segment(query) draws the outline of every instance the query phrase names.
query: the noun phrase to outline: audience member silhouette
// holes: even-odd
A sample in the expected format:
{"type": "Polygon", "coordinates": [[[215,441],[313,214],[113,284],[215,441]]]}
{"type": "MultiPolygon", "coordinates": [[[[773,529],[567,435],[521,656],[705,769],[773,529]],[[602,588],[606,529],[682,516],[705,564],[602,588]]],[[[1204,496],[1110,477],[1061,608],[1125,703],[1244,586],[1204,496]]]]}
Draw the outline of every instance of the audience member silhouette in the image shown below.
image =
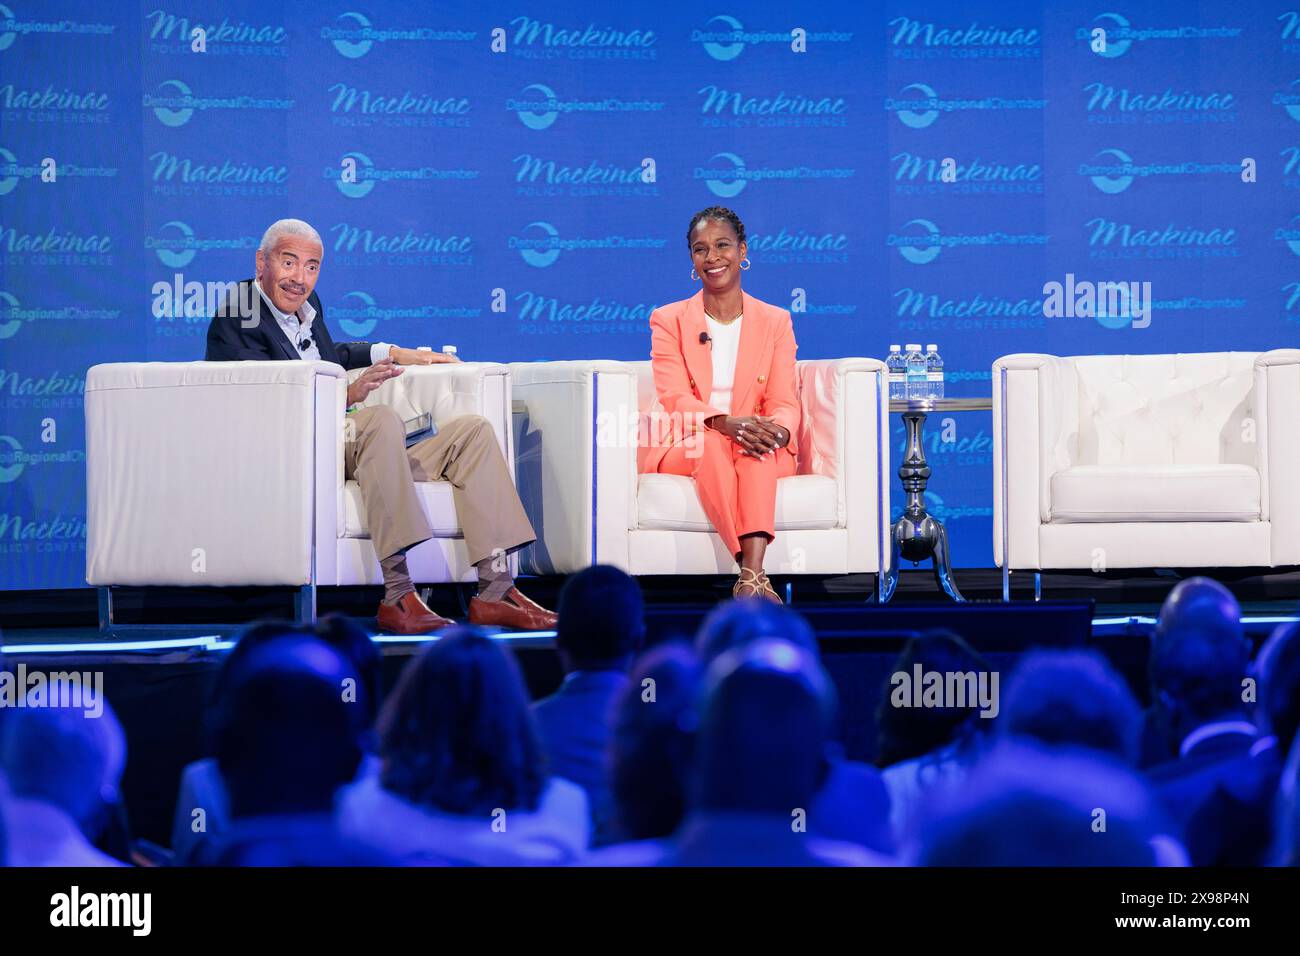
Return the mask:
{"type": "Polygon", "coordinates": [[[0,726],[0,771],[8,781],[8,793],[2,802],[8,830],[7,865],[93,867],[126,865],[93,846],[119,801],[120,783],[127,755],[125,734],[110,704],[99,696],[92,709],[45,699],[33,688],[23,706],[11,709],[0,726]]]}
{"type": "Polygon", "coordinates": [[[213,723],[217,763],[229,797],[231,820],[226,830],[198,848],[196,862],[220,865],[307,866],[376,865],[389,861],[384,855],[338,834],[334,814],[335,797],[340,787],[354,778],[363,756],[362,744],[368,721],[366,706],[357,694],[361,679],[349,659],[316,636],[297,634],[278,637],[246,653],[219,701],[213,723]]]}
{"type": "Polygon", "coordinates": [[[1154,705],[1161,717],[1158,723],[1172,734],[1177,756],[1146,771],[1172,818],[1195,866],[1258,862],[1266,855],[1271,839],[1269,813],[1277,782],[1277,757],[1255,751],[1260,734],[1247,717],[1246,671],[1250,647],[1241,627],[1239,603],[1223,585],[1206,578],[1191,578],[1177,584],[1163,605],[1152,644],[1149,668],[1154,705]]]}
{"type": "Polygon", "coordinates": [[[411,864],[446,859],[459,864],[502,865],[564,864],[576,860],[588,849],[590,822],[586,796],[578,785],[560,778],[546,778],[544,757],[521,678],[513,659],[479,627],[449,628],[407,666],[378,720],[382,775],[359,780],[344,789],[338,802],[342,831],[411,864]]]}
{"type": "Polygon", "coordinates": [[[978,701],[970,701],[967,706],[894,707],[891,700],[894,674],[915,675],[919,666],[921,673],[990,674],[991,665],[962,638],[948,630],[935,629],[908,641],[898,656],[881,691],[877,714],[877,734],[876,765],[883,768],[882,775],[889,797],[891,831],[895,838],[906,828],[912,814],[929,789],[940,782],[958,781],[977,755],[990,719],[980,718],[978,701]]]}
{"type": "Polygon", "coordinates": [[[1129,766],[1136,765],[1141,718],[1140,711],[1131,690],[1100,654],[1092,651],[1039,650],[1028,653],[1021,658],[1002,692],[1002,701],[996,727],[1000,735],[1030,738],[1047,745],[1082,747],[1106,754],[1129,766]]]}
{"type": "MultiPolygon", "coordinates": [[[[859,844],[882,853],[892,852],[894,844],[889,822],[889,797],[880,773],[874,768],[845,758],[840,744],[833,742],[827,746],[828,771],[815,799],[810,818],[816,831],[825,837],[859,844]]],[[[702,624],[696,640],[696,650],[705,668],[726,651],[743,647],[761,638],[774,638],[788,641],[804,649],[820,664],[820,650],[813,629],[802,616],[785,606],[758,598],[727,601],[714,610],[702,624]]],[[[839,729],[837,713],[832,722],[832,738],[837,738],[839,729]]]]}
{"type": "Polygon", "coordinates": [[[1049,749],[1033,741],[1003,741],[986,754],[958,786],[941,785],[929,794],[918,823],[906,836],[905,862],[926,866],[1185,866],[1186,856],[1177,841],[1165,835],[1163,814],[1139,775],[1097,751],[1049,749]]]}
{"type": "Polygon", "coordinates": [[[561,590],[558,603],[557,648],[566,675],[562,686],[552,695],[533,704],[533,711],[551,774],[579,784],[586,793],[591,810],[595,845],[611,840],[612,813],[606,759],[611,733],[611,705],[628,684],[627,669],[645,638],[644,608],[640,587],[633,578],[613,566],[597,565],[570,576],[561,590]]]}

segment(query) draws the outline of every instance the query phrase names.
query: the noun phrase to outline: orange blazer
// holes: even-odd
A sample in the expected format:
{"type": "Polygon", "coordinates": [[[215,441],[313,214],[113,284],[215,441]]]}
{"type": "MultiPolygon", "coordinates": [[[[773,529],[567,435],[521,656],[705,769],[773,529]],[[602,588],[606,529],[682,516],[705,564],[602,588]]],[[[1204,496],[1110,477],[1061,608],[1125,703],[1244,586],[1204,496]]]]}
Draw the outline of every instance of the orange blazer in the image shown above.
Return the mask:
{"type": "MultiPolygon", "coordinates": [[[[654,472],[672,444],[693,431],[692,425],[712,415],[727,413],[707,404],[712,388],[712,356],[709,344],[699,341],[706,328],[702,291],[690,298],[656,308],[649,318],[652,336],[651,354],[656,400],[650,411],[649,441],[638,448],[638,471],[654,472]]],[[[798,454],[796,445],[800,416],[795,384],[796,343],[789,312],[743,293],[743,316],[730,414],[734,416],[769,415],[790,433],[790,443],[778,453],[798,454]]]]}

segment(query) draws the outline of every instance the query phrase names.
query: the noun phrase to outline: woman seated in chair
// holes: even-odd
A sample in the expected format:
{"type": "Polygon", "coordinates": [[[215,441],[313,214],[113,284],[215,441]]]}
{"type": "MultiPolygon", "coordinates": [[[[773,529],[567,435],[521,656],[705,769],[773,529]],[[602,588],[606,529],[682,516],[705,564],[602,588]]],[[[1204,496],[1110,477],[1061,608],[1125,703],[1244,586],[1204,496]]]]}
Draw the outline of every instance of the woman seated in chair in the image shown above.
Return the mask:
{"type": "Polygon", "coordinates": [[[657,308],[650,317],[656,406],[650,410],[650,438],[639,450],[639,472],[693,476],[704,512],[741,568],[733,593],[737,597],[759,596],[780,602],[762,566],[767,546],[773,538],[777,480],[796,473],[796,436],[800,415],[795,389],[795,341],[789,312],[741,292],[741,272],[749,269],[744,224],[732,210],[715,205],[698,212],[689,223],[687,239],[693,265],[691,277],[703,286],[693,297],[657,308]]]}

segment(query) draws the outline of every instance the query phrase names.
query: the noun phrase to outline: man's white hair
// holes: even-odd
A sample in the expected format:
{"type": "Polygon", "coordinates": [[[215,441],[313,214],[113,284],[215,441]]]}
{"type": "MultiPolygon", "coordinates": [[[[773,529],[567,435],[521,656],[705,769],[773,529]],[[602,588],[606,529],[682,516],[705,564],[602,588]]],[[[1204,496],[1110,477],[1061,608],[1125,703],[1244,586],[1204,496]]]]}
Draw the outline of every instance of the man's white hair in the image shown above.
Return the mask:
{"type": "Polygon", "coordinates": [[[322,247],[323,257],[323,243],[319,234],[310,224],[300,219],[287,218],[276,221],[265,231],[259,246],[259,251],[265,254],[271,254],[280,238],[288,236],[297,237],[309,240],[322,247]]]}

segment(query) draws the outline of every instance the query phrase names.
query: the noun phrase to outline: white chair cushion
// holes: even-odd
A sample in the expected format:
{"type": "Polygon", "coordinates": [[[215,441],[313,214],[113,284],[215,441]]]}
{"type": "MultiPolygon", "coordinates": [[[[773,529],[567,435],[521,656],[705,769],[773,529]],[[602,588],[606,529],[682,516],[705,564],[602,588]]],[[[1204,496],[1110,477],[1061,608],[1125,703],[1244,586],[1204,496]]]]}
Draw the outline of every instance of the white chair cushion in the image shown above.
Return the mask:
{"type": "MultiPolygon", "coordinates": [[[[454,503],[452,485],[446,481],[415,481],[415,487],[419,500],[435,537],[456,537],[462,534],[454,503]]],[[[369,538],[370,534],[365,521],[361,495],[358,483],[354,480],[348,480],[344,487],[344,527],[342,536],[349,538],[369,538]]]]}
{"type": "Polygon", "coordinates": [[[1245,465],[1093,465],[1070,467],[1051,476],[1052,522],[1118,522],[1259,521],[1261,513],[1260,478],[1255,468],[1245,465]]]}
{"type": "MultiPolygon", "coordinates": [[[[638,528],[706,532],[713,528],[702,508],[693,477],[667,474],[643,474],[638,477],[637,506],[638,528]]],[[[837,515],[836,483],[833,478],[820,475],[799,475],[778,479],[774,526],[776,531],[832,529],[836,527],[837,515]]]]}

